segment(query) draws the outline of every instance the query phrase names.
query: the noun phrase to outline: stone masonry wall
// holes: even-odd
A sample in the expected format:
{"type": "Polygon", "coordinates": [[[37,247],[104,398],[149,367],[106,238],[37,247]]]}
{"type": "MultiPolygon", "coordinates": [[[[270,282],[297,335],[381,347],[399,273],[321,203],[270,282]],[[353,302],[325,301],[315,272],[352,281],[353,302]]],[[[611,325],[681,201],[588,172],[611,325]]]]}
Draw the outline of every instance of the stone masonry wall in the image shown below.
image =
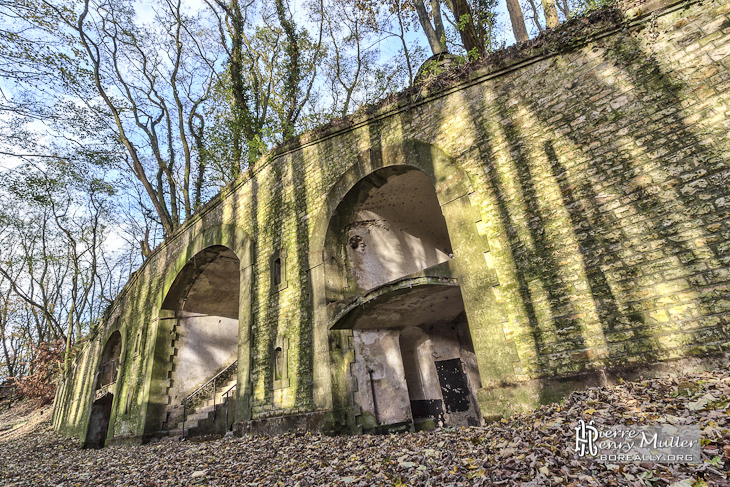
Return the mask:
{"type": "MultiPolygon", "coordinates": [[[[250,281],[240,291],[250,299],[250,309],[242,317],[239,339],[246,342],[239,352],[240,388],[251,393],[237,414],[245,420],[326,410],[332,404],[319,399],[317,368],[331,351],[316,340],[312,270],[322,264],[321,250],[312,240],[317,220],[327,209],[327,195],[362,153],[415,140],[442,150],[468,178],[474,226],[487,265],[496,278],[491,289],[497,305],[487,304],[469,320],[482,379],[481,408],[485,416],[508,414],[556,398],[542,381],[554,378],[575,379],[590,371],[620,372],[637,365],[721,354],[730,350],[730,191],[727,181],[730,174],[730,3],[726,0],[681,3],[635,18],[634,22],[598,33],[570,51],[531,57],[502,69],[477,70],[457,86],[413,96],[319,132],[307,134],[262,159],[238,181],[228,187],[159,248],[130,283],[59,393],[54,419],[58,429],[83,437],[93,393],[89,377],[104,340],[115,326],[122,329],[126,350],[112,417],[115,437],[139,438],[154,430],[153,412],[163,403],[175,330],[155,309],[180,268],[206,240],[243,246],[215,228],[233,226],[249,239],[251,252],[250,281]],[[288,387],[274,388],[272,358],[274,348],[286,343],[288,387]],[[270,266],[274,255],[281,255],[285,276],[281,285],[272,287],[270,266]],[[500,333],[477,327],[481,313],[499,317],[500,333]],[[138,333],[142,335],[145,353],[130,351],[138,333]],[[250,370],[240,364],[250,356],[250,370]],[[493,355],[486,344],[501,351],[493,355]]],[[[328,395],[348,392],[323,389],[328,395]]],[[[468,287],[469,275],[459,277],[468,287]]]]}

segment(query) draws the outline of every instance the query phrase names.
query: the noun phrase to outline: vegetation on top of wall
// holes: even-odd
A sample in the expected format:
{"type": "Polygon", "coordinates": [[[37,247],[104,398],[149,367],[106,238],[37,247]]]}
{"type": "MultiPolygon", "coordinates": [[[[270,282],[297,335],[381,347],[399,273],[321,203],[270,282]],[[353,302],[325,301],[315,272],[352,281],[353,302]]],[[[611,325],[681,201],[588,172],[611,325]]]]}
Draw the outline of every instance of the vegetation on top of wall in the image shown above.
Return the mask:
{"type": "Polygon", "coordinates": [[[511,67],[533,59],[573,50],[622,28],[626,29],[631,23],[644,21],[653,13],[679,3],[675,0],[598,0],[553,29],[546,29],[535,38],[492,52],[486,56],[471,61],[466,57],[452,56],[458,60],[445,66],[437,64],[412,86],[399,92],[390,94],[375,103],[363,106],[354,114],[334,119],[328,123],[304,133],[286,140],[269,151],[262,161],[275,155],[289,151],[304,144],[349,128],[363,121],[418,102],[449,89],[482,77],[503,72],[511,67]]]}

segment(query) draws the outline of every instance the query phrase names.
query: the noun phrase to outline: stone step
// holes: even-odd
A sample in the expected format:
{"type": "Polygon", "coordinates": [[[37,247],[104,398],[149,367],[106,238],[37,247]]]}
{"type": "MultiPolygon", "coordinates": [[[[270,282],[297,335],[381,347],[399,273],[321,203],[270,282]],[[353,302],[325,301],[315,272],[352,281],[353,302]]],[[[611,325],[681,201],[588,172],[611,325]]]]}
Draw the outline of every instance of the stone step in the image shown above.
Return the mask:
{"type": "MultiPolygon", "coordinates": [[[[221,411],[227,401],[225,398],[217,402],[214,407],[211,399],[207,404],[199,406],[188,413],[185,423],[185,429],[187,430],[197,428],[200,421],[212,418],[211,414],[217,409],[221,411]]],[[[181,430],[183,426],[183,422],[179,421],[176,426],[176,430],[181,430]]]]}
{"type": "Polygon", "coordinates": [[[206,414],[211,412],[216,408],[212,405],[204,405],[206,406],[201,406],[197,408],[192,412],[195,414],[202,413],[206,413],[206,414]]]}
{"type": "MultiPolygon", "coordinates": [[[[215,395],[216,399],[216,403],[218,403],[220,398],[224,397],[225,393],[237,383],[237,381],[235,378],[225,383],[217,385],[215,395]]],[[[235,391],[231,391],[229,395],[233,395],[235,391]]],[[[208,400],[212,403],[212,399],[208,400]]]]}
{"type": "Polygon", "coordinates": [[[235,378],[222,385],[217,387],[217,390],[216,395],[221,395],[221,396],[227,391],[235,385],[237,384],[237,378],[236,380],[235,378]]]}
{"type": "MultiPolygon", "coordinates": [[[[189,431],[198,427],[200,422],[208,419],[212,419],[212,413],[217,409],[224,407],[227,401],[227,397],[231,397],[232,393],[225,397],[225,393],[237,384],[237,377],[233,377],[228,381],[222,384],[217,385],[216,389],[215,400],[211,398],[200,404],[195,409],[189,410],[184,424],[186,433],[185,436],[189,436],[189,431]]],[[[176,425],[176,428],[167,432],[172,436],[182,436],[183,421],[179,421],[176,425]]]]}
{"type": "Polygon", "coordinates": [[[216,401],[215,406],[212,400],[207,401],[199,406],[193,410],[191,410],[189,414],[204,412],[211,412],[215,409],[226,406],[227,401],[226,397],[216,401]]]}
{"type": "MultiPolygon", "coordinates": [[[[223,403],[224,405],[227,400],[226,396],[216,394],[215,405],[217,406],[223,403]]],[[[197,410],[204,407],[206,408],[208,407],[212,408],[214,405],[213,399],[209,399],[203,403],[202,404],[202,405],[195,409],[197,410]]]]}
{"type": "Polygon", "coordinates": [[[186,421],[186,423],[194,421],[198,421],[200,420],[207,419],[209,415],[209,412],[205,411],[206,412],[201,412],[197,410],[187,414],[186,421]]]}
{"type": "MultiPolygon", "coordinates": [[[[193,429],[198,427],[199,421],[197,420],[189,420],[184,423],[185,430],[188,430],[193,429]]],[[[183,426],[183,422],[181,421],[177,423],[176,428],[175,430],[170,430],[173,431],[182,430],[183,426]]],[[[204,419],[206,418],[202,418],[200,419],[204,419]]]]}

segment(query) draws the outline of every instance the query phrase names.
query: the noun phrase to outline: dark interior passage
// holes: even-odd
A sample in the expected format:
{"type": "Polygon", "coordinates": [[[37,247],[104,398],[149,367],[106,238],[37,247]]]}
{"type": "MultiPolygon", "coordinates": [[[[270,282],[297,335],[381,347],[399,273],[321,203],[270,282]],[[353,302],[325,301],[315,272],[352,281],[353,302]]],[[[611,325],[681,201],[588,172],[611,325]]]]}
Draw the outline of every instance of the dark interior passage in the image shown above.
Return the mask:
{"type": "Polygon", "coordinates": [[[86,448],[101,448],[105,446],[105,442],[108,435],[114,394],[107,394],[93,403],[90,416],[85,445],[86,448]]]}

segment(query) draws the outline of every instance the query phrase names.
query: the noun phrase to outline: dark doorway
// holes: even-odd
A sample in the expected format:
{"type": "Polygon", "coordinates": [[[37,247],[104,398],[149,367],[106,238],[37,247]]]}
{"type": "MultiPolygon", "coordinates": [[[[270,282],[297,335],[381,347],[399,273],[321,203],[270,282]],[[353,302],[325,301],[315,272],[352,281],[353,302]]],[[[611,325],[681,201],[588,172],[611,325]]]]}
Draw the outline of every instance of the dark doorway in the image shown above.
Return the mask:
{"type": "Polygon", "coordinates": [[[86,448],[102,448],[105,444],[108,432],[110,422],[113,399],[113,394],[107,394],[93,403],[87,433],[85,445],[86,448]]]}
{"type": "Polygon", "coordinates": [[[434,425],[445,423],[442,401],[438,393],[439,386],[435,374],[430,373],[429,361],[433,361],[430,356],[429,338],[419,327],[408,327],[400,332],[399,343],[414,425],[419,429],[419,424],[428,421],[433,421],[434,425]]]}
{"type": "Polygon", "coordinates": [[[451,359],[449,360],[436,361],[435,364],[438,376],[444,403],[448,413],[467,412],[470,406],[469,391],[466,377],[460,359],[451,359]]]}

